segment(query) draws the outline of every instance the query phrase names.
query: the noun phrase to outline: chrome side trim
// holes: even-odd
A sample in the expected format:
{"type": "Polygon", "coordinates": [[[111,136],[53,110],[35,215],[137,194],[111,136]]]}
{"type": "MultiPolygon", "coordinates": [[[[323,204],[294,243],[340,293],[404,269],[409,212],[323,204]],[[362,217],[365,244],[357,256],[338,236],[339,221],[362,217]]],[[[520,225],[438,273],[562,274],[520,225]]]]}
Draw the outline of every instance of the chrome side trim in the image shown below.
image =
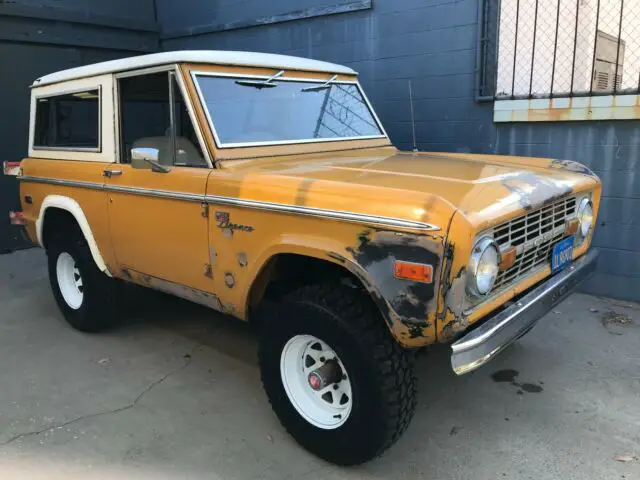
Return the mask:
{"type": "Polygon", "coordinates": [[[129,194],[162,198],[166,198],[186,201],[199,202],[204,202],[204,195],[195,194],[183,192],[161,190],[157,189],[149,189],[134,187],[130,187],[115,185],[105,185],[103,190],[110,192],[115,192],[129,194]]]}
{"type": "Polygon", "coordinates": [[[598,254],[597,249],[591,249],[588,253],[574,261],[570,267],[543,282],[521,298],[517,302],[496,314],[452,344],[452,350],[451,361],[454,372],[459,375],[469,372],[485,364],[512,343],[525,334],[537,323],[539,319],[573,292],[581,282],[588,278],[596,270],[598,254]]]}
{"type": "Polygon", "coordinates": [[[62,186],[77,187],[93,189],[103,189],[104,184],[100,183],[90,182],[58,179],[45,177],[27,176],[18,176],[18,180],[27,182],[57,185],[62,186]]]}
{"type": "Polygon", "coordinates": [[[74,181],[57,179],[40,177],[26,176],[22,176],[17,179],[27,182],[49,184],[62,186],[86,188],[106,191],[107,192],[115,192],[138,195],[187,201],[200,202],[204,202],[204,195],[194,194],[183,192],[170,191],[154,189],[149,189],[116,185],[109,185],[100,183],[79,181],[74,181]]]}
{"type": "Polygon", "coordinates": [[[19,176],[19,180],[27,182],[41,183],[64,186],[86,188],[130,194],[197,202],[206,202],[207,204],[224,205],[308,216],[381,226],[422,231],[435,231],[442,230],[439,226],[421,222],[388,217],[354,213],[343,211],[332,210],[260,201],[248,200],[231,197],[210,195],[202,195],[180,192],[115,185],[90,182],[74,181],[32,176],[19,176]]]}
{"type": "Polygon", "coordinates": [[[236,198],[210,195],[206,195],[205,199],[206,203],[210,204],[227,205],[239,207],[273,211],[317,217],[334,219],[351,222],[362,223],[425,231],[435,231],[440,230],[440,227],[426,223],[387,217],[353,213],[343,211],[329,210],[311,207],[307,207],[267,202],[240,199],[236,198]]]}

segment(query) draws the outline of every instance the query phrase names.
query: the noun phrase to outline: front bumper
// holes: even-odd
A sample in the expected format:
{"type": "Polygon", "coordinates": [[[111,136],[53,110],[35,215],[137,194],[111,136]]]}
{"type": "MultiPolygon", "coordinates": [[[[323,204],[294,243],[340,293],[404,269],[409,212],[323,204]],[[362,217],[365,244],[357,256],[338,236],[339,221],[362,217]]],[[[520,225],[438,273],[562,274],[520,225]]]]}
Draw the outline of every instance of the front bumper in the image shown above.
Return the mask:
{"type": "Polygon", "coordinates": [[[453,343],[451,361],[454,372],[459,375],[470,372],[486,363],[513,342],[528,332],[537,322],[546,313],[572,293],[580,283],[589,277],[594,271],[597,265],[598,251],[593,249],[583,256],[573,262],[571,266],[542,283],[523,296],[514,304],[497,313],[482,324],[453,343]]]}

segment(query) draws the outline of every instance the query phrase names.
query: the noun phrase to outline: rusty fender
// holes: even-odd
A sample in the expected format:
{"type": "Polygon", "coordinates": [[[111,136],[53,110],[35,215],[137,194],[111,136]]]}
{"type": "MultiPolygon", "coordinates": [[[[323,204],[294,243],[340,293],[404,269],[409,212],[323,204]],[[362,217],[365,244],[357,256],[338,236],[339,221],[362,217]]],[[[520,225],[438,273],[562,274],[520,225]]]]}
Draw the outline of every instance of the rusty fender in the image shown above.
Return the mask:
{"type": "Polygon", "coordinates": [[[352,256],[351,260],[359,266],[354,271],[371,294],[381,310],[393,334],[400,343],[408,347],[418,347],[436,342],[435,322],[438,302],[438,295],[444,246],[442,239],[430,236],[368,229],[360,232],[356,246],[346,249],[352,256]],[[396,260],[431,265],[434,270],[432,283],[425,283],[396,278],[394,274],[394,264],[396,260]]]}

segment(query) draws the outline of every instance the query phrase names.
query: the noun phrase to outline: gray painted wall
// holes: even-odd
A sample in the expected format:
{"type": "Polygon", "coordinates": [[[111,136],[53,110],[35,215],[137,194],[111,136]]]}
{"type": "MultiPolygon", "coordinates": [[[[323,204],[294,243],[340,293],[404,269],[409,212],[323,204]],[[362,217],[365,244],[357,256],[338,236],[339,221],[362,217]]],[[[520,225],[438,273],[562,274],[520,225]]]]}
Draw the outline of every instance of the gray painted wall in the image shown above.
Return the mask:
{"type": "MultiPolygon", "coordinates": [[[[3,74],[0,78],[0,103],[2,110],[0,117],[0,162],[21,160],[27,153],[29,110],[29,85],[38,77],[61,69],[154,51],[158,50],[158,26],[155,20],[153,0],[110,0],[106,2],[97,2],[89,0],[17,0],[10,3],[0,2],[0,63],[3,74]]],[[[0,174],[0,253],[27,246],[26,240],[19,235],[19,230],[10,226],[8,218],[8,210],[20,210],[17,179],[0,174]]]]}
{"type": "MultiPolygon", "coordinates": [[[[161,47],[166,50],[192,48],[265,51],[310,57],[349,65],[361,73],[361,80],[392,139],[401,148],[411,148],[410,108],[408,98],[408,80],[413,86],[418,147],[423,150],[481,152],[564,158],[584,162],[596,171],[603,181],[604,196],[594,245],[600,248],[602,255],[598,273],[584,288],[589,292],[621,298],[640,300],[640,185],[636,163],[640,139],[640,122],[599,122],[495,125],[492,121],[492,103],[477,103],[474,99],[478,17],[478,0],[374,0],[372,8],[339,15],[329,15],[289,22],[164,40],[161,47]]],[[[159,17],[165,32],[184,29],[189,20],[199,26],[218,25],[223,21],[245,20],[251,11],[245,2],[220,1],[224,8],[216,9],[216,2],[189,0],[190,12],[187,20],[172,0],[158,0],[159,17]]],[[[298,0],[269,1],[271,15],[280,15],[303,8],[298,0]]]]}

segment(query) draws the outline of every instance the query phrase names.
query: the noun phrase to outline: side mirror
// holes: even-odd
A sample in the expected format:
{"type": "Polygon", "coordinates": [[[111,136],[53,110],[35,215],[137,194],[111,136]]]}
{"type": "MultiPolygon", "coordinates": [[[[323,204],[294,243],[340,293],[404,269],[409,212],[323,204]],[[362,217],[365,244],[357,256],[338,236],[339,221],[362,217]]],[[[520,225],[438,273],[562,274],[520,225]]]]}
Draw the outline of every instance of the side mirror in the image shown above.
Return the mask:
{"type": "Polygon", "coordinates": [[[167,173],[171,170],[167,167],[162,165],[158,162],[159,156],[159,149],[151,147],[137,147],[131,149],[131,162],[132,168],[139,169],[150,169],[155,172],[162,173],[167,173]]]}

